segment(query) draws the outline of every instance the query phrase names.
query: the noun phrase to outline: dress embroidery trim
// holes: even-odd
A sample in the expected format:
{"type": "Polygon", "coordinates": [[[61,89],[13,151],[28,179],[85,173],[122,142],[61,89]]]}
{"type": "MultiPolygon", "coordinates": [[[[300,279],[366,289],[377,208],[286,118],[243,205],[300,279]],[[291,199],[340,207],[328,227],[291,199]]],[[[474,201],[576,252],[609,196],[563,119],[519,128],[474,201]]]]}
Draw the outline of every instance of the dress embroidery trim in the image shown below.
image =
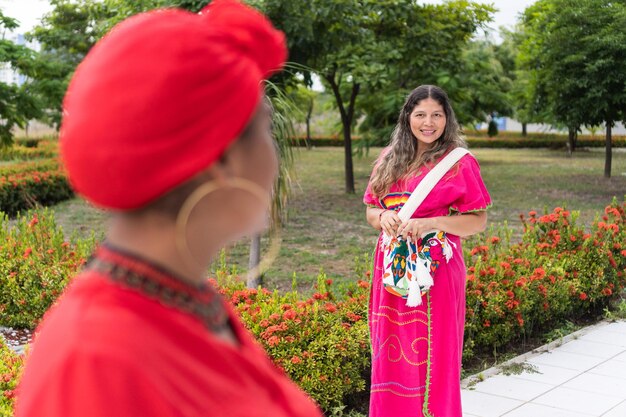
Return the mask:
{"type": "Polygon", "coordinates": [[[196,286],[185,283],[171,273],[137,256],[124,252],[106,243],[100,246],[85,266],[85,270],[91,270],[104,274],[113,281],[126,287],[141,293],[149,298],[159,301],[162,305],[180,310],[196,317],[202,321],[209,330],[218,333],[230,327],[230,319],[222,298],[212,285],[208,283],[196,286]]]}

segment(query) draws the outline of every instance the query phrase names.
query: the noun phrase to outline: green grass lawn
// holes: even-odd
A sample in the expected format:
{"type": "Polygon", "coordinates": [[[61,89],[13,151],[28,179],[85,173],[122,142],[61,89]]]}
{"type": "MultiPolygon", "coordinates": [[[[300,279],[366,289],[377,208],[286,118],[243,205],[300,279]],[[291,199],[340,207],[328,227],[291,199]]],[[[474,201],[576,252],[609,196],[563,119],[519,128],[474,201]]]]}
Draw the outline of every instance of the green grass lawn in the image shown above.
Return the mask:
{"type": "MultiPolygon", "coordinates": [[[[295,272],[299,289],[310,290],[321,268],[331,278],[338,282],[356,279],[355,264],[363,265],[363,255],[372,252],[378,234],[365,222],[365,209],[362,198],[373,162],[381,149],[371,149],[369,156],[354,158],[356,195],[344,194],[343,150],[339,148],[319,148],[308,151],[303,149],[296,150],[297,183],[290,205],[288,221],[284,229],[280,256],[266,275],[265,285],[270,288],[289,289],[295,272]]],[[[563,205],[572,210],[580,210],[582,220],[588,224],[615,196],[622,199],[626,193],[626,151],[615,150],[613,160],[613,179],[603,179],[604,152],[600,150],[590,151],[578,151],[571,159],[562,151],[536,150],[478,149],[473,152],[480,162],[485,182],[495,204],[490,212],[490,224],[495,225],[505,222],[518,231],[522,228],[518,215],[533,210],[541,211],[563,205]]],[[[104,231],[106,216],[77,199],[54,206],[57,217],[66,231],[84,235],[95,231],[98,235],[104,231]]],[[[226,249],[226,263],[238,265],[242,271],[247,262],[247,241],[226,249]]]]}

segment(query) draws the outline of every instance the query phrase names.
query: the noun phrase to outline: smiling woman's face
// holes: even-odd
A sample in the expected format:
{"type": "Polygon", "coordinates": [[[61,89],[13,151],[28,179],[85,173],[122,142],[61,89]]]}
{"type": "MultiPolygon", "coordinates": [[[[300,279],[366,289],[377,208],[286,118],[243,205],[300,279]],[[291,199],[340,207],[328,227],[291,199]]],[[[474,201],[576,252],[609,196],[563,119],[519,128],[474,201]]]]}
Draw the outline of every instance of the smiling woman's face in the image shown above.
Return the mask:
{"type": "Polygon", "coordinates": [[[441,137],[445,129],[446,123],[446,116],[443,108],[441,104],[431,98],[426,98],[416,105],[411,113],[409,121],[411,130],[413,134],[419,142],[419,146],[423,148],[430,148],[433,143],[441,137]]]}

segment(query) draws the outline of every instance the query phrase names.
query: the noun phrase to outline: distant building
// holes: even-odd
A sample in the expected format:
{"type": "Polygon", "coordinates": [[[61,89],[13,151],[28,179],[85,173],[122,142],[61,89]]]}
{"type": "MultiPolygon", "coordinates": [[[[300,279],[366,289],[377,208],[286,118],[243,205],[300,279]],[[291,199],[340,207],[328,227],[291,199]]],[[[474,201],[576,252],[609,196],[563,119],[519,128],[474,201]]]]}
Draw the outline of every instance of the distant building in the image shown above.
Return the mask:
{"type": "MultiPolygon", "coordinates": [[[[19,73],[12,68],[9,63],[0,63],[0,82],[7,84],[15,84],[20,86],[26,82],[27,77],[19,73]]],[[[38,51],[40,48],[40,44],[37,42],[28,42],[25,38],[23,34],[15,34],[11,33],[5,38],[18,45],[25,46],[33,50],[38,51]]]]}

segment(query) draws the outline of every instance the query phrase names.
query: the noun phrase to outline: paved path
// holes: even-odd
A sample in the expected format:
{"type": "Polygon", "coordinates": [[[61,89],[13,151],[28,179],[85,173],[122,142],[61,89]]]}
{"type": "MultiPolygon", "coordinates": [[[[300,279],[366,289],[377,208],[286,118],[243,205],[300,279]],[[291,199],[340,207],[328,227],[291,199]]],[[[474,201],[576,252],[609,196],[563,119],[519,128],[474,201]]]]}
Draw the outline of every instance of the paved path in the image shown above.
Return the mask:
{"type": "Polygon", "coordinates": [[[539,353],[525,355],[514,362],[524,362],[536,372],[526,370],[520,374],[508,375],[499,374],[488,377],[483,381],[462,390],[464,417],[591,417],[626,417],[626,320],[612,323],[602,323],[580,331],[558,343],[552,343],[547,349],[539,349],[539,353]]]}

